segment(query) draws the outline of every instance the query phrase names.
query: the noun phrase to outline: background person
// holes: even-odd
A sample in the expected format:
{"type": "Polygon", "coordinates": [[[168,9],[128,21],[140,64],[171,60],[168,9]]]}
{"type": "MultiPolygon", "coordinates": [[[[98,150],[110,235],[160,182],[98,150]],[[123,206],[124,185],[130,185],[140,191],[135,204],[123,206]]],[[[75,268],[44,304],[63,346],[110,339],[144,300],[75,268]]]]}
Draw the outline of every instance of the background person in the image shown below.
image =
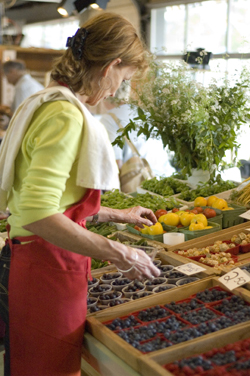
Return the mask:
{"type": "Polygon", "coordinates": [[[3,64],[3,71],[9,83],[15,86],[15,92],[13,102],[11,108],[13,113],[17,108],[23,101],[25,99],[31,95],[43,89],[44,86],[28,74],[26,70],[26,66],[24,61],[20,60],[9,60],[3,64]]]}
{"type": "MultiPolygon", "coordinates": [[[[109,110],[108,112],[100,117],[100,121],[105,127],[108,133],[110,141],[113,142],[118,135],[119,125],[117,124],[118,120],[123,127],[124,127],[129,123],[130,119],[134,119],[137,115],[136,109],[132,109],[130,105],[125,101],[128,101],[130,94],[130,86],[129,82],[123,82],[116,92],[115,96],[106,99],[105,104],[109,110]],[[112,117],[113,114],[116,117],[112,117]]],[[[113,146],[115,154],[116,160],[119,170],[124,163],[133,156],[133,152],[125,141],[123,149],[116,145],[113,146]]],[[[145,137],[143,135],[137,136],[137,131],[131,131],[130,134],[130,139],[133,143],[143,158],[146,158],[146,149],[145,147],[142,154],[142,149],[146,141],[145,137]]]]}
{"type": "Polygon", "coordinates": [[[87,291],[91,262],[90,257],[111,261],[131,279],[151,278],[159,275],[159,271],[145,252],[134,249],[86,230],[86,221],[109,221],[133,223],[141,226],[156,223],[156,218],[151,210],[140,207],[122,210],[100,207],[100,189],[108,189],[117,183],[117,167],[112,149],[105,129],[90,113],[82,103],[94,106],[106,97],[113,96],[123,80],[130,80],[135,73],[144,71],[147,67],[144,46],[130,22],[117,14],[103,12],[85,23],[67,42],[68,48],[56,62],[51,73],[51,81],[47,88],[26,99],[13,116],[1,147],[0,164],[1,187],[0,194],[0,210],[8,205],[11,215],[7,218],[10,228],[8,244],[2,249],[0,263],[0,313],[6,324],[5,349],[5,375],[18,376],[80,376],[81,351],[87,308],[87,291]],[[81,96],[81,102],[74,94],[81,96]]]}
{"type": "Polygon", "coordinates": [[[12,116],[12,112],[9,106],[1,105],[0,106],[0,145],[1,143],[3,138],[8,127],[10,120],[12,116]]]}
{"type": "MultiPolygon", "coordinates": [[[[107,98],[105,102],[108,112],[100,117],[100,121],[105,127],[108,133],[110,141],[113,142],[119,134],[118,131],[119,129],[118,120],[123,127],[129,124],[129,122],[138,116],[136,108],[132,108],[128,102],[130,95],[131,87],[129,82],[123,82],[117,91],[114,98],[113,97],[107,98]]],[[[137,136],[137,130],[132,130],[129,134],[130,139],[140,153],[141,157],[147,160],[155,176],[163,176],[161,175],[169,176],[175,172],[175,170],[170,164],[167,152],[164,148],[161,140],[150,138],[147,141],[144,135],[137,136]]],[[[133,153],[126,141],[122,149],[116,145],[112,146],[115,153],[116,161],[120,170],[123,164],[133,156],[133,153]]]]}

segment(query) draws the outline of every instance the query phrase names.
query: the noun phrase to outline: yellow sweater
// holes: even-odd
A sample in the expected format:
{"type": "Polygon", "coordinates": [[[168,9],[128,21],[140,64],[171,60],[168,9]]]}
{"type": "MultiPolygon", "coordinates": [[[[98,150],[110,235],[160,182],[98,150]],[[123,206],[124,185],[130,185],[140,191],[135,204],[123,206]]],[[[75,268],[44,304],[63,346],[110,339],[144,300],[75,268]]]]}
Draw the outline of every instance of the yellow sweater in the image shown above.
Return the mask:
{"type": "Polygon", "coordinates": [[[32,234],[21,227],[57,213],[62,213],[69,207],[80,200],[83,196],[86,190],[82,187],[76,186],[76,177],[79,154],[82,139],[83,117],[81,112],[72,104],[67,101],[56,101],[43,104],[35,113],[23,140],[21,148],[17,156],[15,164],[15,175],[14,184],[8,198],[8,205],[11,215],[8,219],[11,228],[10,237],[21,236],[27,236],[32,234]]]}

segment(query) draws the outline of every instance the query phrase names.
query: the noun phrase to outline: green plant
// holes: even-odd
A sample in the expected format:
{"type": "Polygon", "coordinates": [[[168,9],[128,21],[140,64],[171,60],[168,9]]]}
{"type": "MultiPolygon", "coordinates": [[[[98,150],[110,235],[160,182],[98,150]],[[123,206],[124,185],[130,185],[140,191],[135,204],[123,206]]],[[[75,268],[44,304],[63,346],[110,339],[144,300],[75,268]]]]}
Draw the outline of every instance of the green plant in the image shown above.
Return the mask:
{"type": "Polygon", "coordinates": [[[191,175],[191,170],[195,168],[209,171],[215,174],[215,168],[219,171],[224,167],[222,161],[226,150],[234,150],[237,146],[237,135],[241,125],[250,119],[250,109],[246,92],[247,88],[250,87],[250,73],[244,68],[238,78],[233,83],[228,78],[220,82],[213,81],[207,88],[193,78],[193,71],[184,61],[178,64],[159,62],[152,56],[150,62],[150,68],[145,78],[136,84],[131,105],[137,107],[138,116],[130,121],[121,134],[114,142],[122,147],[124,134],[128,137],[131,130],[137,130],[138,134],[144,134],[147,138],[152,137],[161,139],[165,147],[174,152],[174,159],[183,174],[191,175]]]}

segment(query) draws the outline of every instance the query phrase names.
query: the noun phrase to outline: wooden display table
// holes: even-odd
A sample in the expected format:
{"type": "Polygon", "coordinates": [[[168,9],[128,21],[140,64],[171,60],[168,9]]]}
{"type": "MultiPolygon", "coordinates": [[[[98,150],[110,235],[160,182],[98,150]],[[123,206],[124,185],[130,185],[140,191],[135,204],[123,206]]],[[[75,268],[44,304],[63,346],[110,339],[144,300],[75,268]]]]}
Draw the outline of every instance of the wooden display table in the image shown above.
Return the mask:
{"type": "Polygon", "coordinates": [[[81,368],[82,372],[82,376],[119,376],[138,376],[140,375],[121,359],[111,351],[104,345],[87,332],[84,337],[84,344],[82,356],[81,368]]]}

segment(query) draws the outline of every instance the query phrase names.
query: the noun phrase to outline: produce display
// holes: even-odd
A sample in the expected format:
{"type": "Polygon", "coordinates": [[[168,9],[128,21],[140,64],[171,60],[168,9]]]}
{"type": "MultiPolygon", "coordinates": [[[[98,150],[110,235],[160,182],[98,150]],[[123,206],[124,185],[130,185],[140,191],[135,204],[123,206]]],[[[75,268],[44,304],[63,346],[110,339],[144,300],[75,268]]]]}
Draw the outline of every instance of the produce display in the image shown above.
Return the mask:
{"type": "Polygon", "coordinates": [[[246,179],[239,185],[239,186],[237,190],[233,190],[233,191],[230,196],[230,199],[241,205],[248,206],[249,206],[250,202],[250,184],[249,186],[250,181],[250,177],[246,179]]]}
{"type": "Polygon", "coordinates": [[[216,269],[221,270],[221,266],[225,265],[233,267],[238,260],[235,255],[239,254],[240,249],[239,244],[235,242],[235,239],[240,239],[238,235],[236,237],[234,236],[229,240],[221,241],[220,239],[213,244],[209,246],[198,248],[196,247],[185,250],[178,250],[174,252],[178,254],[196,261],[207,265],[212,266],[216,269]]]}
{"type": "Polygon", "coordinates": [[[137,194],[135,197],[127,195],[123,193],[118,190],[108,191],[101,195],[101,205],[107,207],[115,209],[125,209],[130,208],[136,206],[142,206],[152,210],[154,212],[159,209],[171,210],[173,207],[182,205],[176,199],[172,197],[165,201],[165,199],[149,193],[143,194],[137,194]]]}
{"type": "Polygon", "coordinates": [[[190,189],[190,185],[189,187],[187,183],[184,183],[172,177],[170,177],[160,178],[159,180],[155,177],[156,178],[149,179],[142,182],[142,188],[143,188],[154,193],[156,193],[165,197],[169,197],[184,191],[189,191],[190,189]]]}
{"type": "Polygon", "coordinates": [[[190,202],[194,201],[198,196],[205,197],[215,195],[222,192],[236,188],[238,184],[231,181],[225,181],[221,179],[220,175],[218,175],[215,182],[213,181],[209,181],[203,184],[198,184],[197,188],[196,189],[188,190],[183,190],[178,197],[180,199],[190,202]]]}
{"type": "Polygon", "coordinates": [[[250,373],[250,339],[244,339],[220,348],[215,348],[202,354],[180,360],[169,364],[163,365],[163,367],[175,376],[189,376],[193,375],[218,376],[224,375],[225,376],[248,376],[250,373]]]}
{"type": "Polygon", "coordinates": [[[174,269],[174,265],[162,265],[160,260],[155,260],[154,262],[161,272],[160,276],[151,281],[147,280],[141,281],[129,279],[121,273],[116,271],[112,272],[105,272],[99,278],[94,277],[92,281],[88,280],[88,311],[91,313],[116,305],[122,304],[132,300],[145,297],[151,294],[155,294],[168,289],[177,287],[177,282],[186,279],[185,283],[189,283],[193,282],[193,278],[187,278],[186,275],[174,269]],[[90,299],[94,297],[94,301],[90,299]],[[124,298],[130,299],[128,301],[124,298]]]}
{"type": "Polygon", "coordinates": [[[249,320],[250,318],[250,304],[241,298],[233,294],[218,287],[204,290],[188,297],[187,299],[170,303],[163,305],[157,305],[119,317],[103,323],[106,327],[112,331],[125,341],[143,353],[147,353],[158,350],[196,338],[249,320]]]}
{"type": "Polygon", "coordinates": [[[7,219],[1,219],[0,222],[0,232],[6,232],[7,231],[6,228],[7,223],[7,219]]]}
{"type": "MultiPolygon", "coordinates": [[[[96,224],[97,225],[89,224],[89,226],[87,221],[87,227],[89,230],[99,234],[100,235],[107,236],[114,233],[116,231],[116,227],[114,226],[110,226],[108,223],[96,224]]],[[[102,268],[109,265],[109,261],[104,261],[93,258],[91,260],[91,270],[98,269],[102,268]]],[[[141,239],[137,241],[125,241],[122,243],[129,245],[137,245],[146,246],[149,244],[143,239],[141,239]]],[[[120,240],[115,237],[110,236],[112,237],[108,237],[112,240],[118,241],[120,240]]]]}
{"type": "Polygon", "coordinates": [[[87,222],[86,224],[86,228],[90,231],[97,234],[107,237],[109,235],[117,231],[117,229],[115,225],[108,222],[106,222],[94,224],[90,222],[87,222]]]}

